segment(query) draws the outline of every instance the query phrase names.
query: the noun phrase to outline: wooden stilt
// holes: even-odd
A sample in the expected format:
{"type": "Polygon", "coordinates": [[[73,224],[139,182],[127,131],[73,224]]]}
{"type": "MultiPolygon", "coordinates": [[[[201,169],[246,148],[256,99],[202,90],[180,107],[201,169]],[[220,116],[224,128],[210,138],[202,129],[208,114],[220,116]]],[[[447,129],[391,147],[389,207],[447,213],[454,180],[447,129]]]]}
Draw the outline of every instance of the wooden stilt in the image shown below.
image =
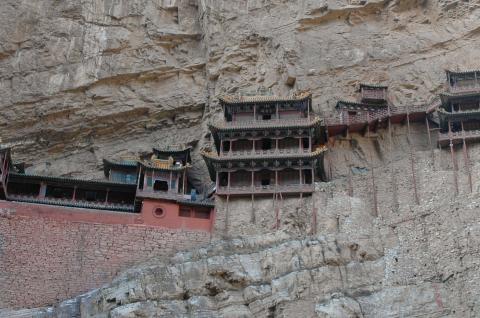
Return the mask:
{"type": "MultiPolygon", "coordinates": [[[[374,168],[373,161],[373,157],[370,151],[369,152],[369,157],[371,172],[372,189],[373,205],[373,212],[375,217],[378,216],[378,209],[377,198],[375,181],[374,168]]],[[[367,125],[367,134],[368,138],[370,135],[369,128],[367,125]]]]}
{"type": "Polygon", "coordinates": [[[418,206],[419,203],[419,198],[417,190],[416,176],[415,169],[415,160],[412,146],[411,141],[410,120],[409,119],[409,110],[407,106],[407,142],[409,146],[410,156],[411,166],[412,178],[412,182],[414,187],[414,191],[415,201],[418,206]]]}
{"type": "Polygon", "coordinates": [[[254,224],[255,224],[256,220],[255,210],[254,201],[254,194],[252,194],[251,197],[251,208],[252,206],[251,215],[251,223],[254,224]]]}
{"type": "Polygon", "coordinates": [[[473,191],[472,177],[470,168],[470,164],[469,159],[467,146],[466,141],[464,128],[463,121],[461,123],[462,130],[463,148],[463,154],[465,163],[465,167],[468,177],[470,189],[470,193],[474,192],[473,191]]]}
{"type": "Polygon", "coordinates": [[[428,117],[426,116],[425,118],[427,130],[428,136],[429,146],[431,150],[432,164],[434,171],[435,169],[435,154],[431,138],[431,132],[428,117]]]}
{"type": "Polygon", "coordinates": [[[454,153],[454,147],[452,138],[451,123],[449,120],[448,124],[449,134],[448,132],[449,138],[449,142],[451,158],[453,166],[453,174],[455,190],[455,195],[458,195],[459,191],[458,187],[458,183],[457,168],[456,159],[454,153]]]}
{"type": "Polygon", "coordinates": [[[228,236],[229,228],[229,195],[227,195],[226,202],[226,209],[225,222],[224,235],[227,236],[228,236]]]}

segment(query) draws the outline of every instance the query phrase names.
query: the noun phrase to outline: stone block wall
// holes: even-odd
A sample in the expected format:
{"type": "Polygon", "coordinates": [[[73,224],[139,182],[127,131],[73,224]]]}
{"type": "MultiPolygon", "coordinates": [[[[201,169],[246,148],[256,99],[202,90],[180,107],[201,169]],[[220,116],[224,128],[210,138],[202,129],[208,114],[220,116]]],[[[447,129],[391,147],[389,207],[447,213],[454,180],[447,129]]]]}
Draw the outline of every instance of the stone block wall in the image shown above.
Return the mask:
{"type": "Polygon", "coordinates": [[[44,306],[58,302],[99,287],[108,282],[121,271],[151,258],[171,255],[177,251],[209,243],[211,233],[196,231],[177,230],[138,224],[135,214],[65,208],[0,201],[0,291],[0,308],[20,308],[44,306]]]}

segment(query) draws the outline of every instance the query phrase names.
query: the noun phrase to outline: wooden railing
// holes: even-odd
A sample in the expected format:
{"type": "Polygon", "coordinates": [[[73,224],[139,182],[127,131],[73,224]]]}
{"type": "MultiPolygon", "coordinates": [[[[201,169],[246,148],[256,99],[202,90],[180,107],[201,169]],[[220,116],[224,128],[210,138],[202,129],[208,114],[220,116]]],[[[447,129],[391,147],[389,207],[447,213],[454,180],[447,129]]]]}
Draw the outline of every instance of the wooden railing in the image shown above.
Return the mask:
{"type": "Polygon", "coordinates": [[[227,122],[225,121],[221,123],[225,127],[245,127],[247,128],[251,126],[269,127],[273,126],[277,126],[282,125],[280,126],[301,125],[308,125],[319,119],[312,115],[311,118],[297,118],[287,119],[289,118],[281,119],[283,118],[278,119],[274,118],[269,120],[247,120],[233,121],[227,122]]]}
{"type": "Polygon", "coordinates": [[[386,108],[379,109],[374,111],[360,111],[356,114],[350,115],[345,111],[341,112],[337,112],[325,118],[324,122],[326,126],[341,125],[364,124],[373,122],[377,120],[381,120],[386,119],[390,116],[401,115],[405,115],[415,113],[423,113],[427,110],[425,105],[410,105],[408,106],[390,106],[390,111],[386,108]]]}
{"type": "Polygon", "coordinates": [[[314,191],[314,184],[292,184],[290,185],[269,185],[261,186],[263,185],[245,186],[229,186],[231,187],[223,186],[217,188],[217,194],[225,195],[234,194],[259,194],[282,193],[306,193],[314,191]]]}
{"type": "Polygon", "coordinates": [[[480,138],[480,130],[469,130],[467,131],[449,132],[443,133],[439,133],[438,139],[440,143],[441,142],[452,140],[461,140],[465,137],[466,140],[471,139],[476,139],[480,138]]]}
{"type": "Polygon", "coordinates": [[[296,147],[292,148],[284,149],[258,150],[253,151],[253,149],[249,150],[237,150],[221,152],[222,156],[234,158],[238,157],[257,156],[255,157],[278,155],[278,156],[296,154],[307,154],[311,152],[311,150],[307,148],[307,149],[296,147]]]}
{"type": "Polygon", "coordinates": [[[451,86],[447,84],[446,87],[447,90],[452,93],[456,93],[471,92],[480,91],[480,83],[470,83],[472,84],[464,85],[459,85],[451,86]]]}

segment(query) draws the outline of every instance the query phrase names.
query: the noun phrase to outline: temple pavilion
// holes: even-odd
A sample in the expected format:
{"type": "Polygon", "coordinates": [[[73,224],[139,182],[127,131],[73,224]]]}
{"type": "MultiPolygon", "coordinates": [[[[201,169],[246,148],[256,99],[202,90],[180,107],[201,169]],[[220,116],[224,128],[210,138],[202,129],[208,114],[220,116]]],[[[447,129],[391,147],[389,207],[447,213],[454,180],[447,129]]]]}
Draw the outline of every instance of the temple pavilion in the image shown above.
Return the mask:
{"type": "Polygon", "coordinates": [[[219,101],[223,111],[223,119],[219,122],[209,125],[213,138],[216,151],[204,152],[203,156],[208,167],[211,179],[216,182],[216,194],[221,196],[264,195],[280,193],[285,194],[295,194],[312,193],[314,189],[314,183],[316,179],[324,179],[323,158],[326,149],[324,145],[325,139],[325,133],[321,126],[322,121],[312,113],[312,99],[310,94],[306,92],[299,92],[287,98],[271,96],[245,96],[241,97],[229,96],[222,97],[219,101]]]}
{"type": "MultiPolygon", "coordinates": [[[[0,189],[0,199],[22,202],[51,205],[138,213],[143,211],[145,207],[162,206],[165,211],[180,209],[175,217],[197,217],[203,219],[209,219],[214,206],[214,202],[198,192],[187,180],[188,170],[191,166],[190,147],[172,147],[170,148],[154,148],[152,153],[144,158],[139,157],[125,158],[117,160],[107,159],[103,160],[105,179],[97,180],[88,180],[76,178],[53,176],[25,173],[23,167],[13,164],[9,148],[0,149],[1,176],[0,189]]],[[[170,218],[172,224],[180,223],[170,218]]]]}
{"type": "Polygon", "coordinates": [[[438,142],[440,146],[445,145],[461,143],[468,141],[480,140],[480,70],[472,70],[460,72],[446,71],[446,79],[445,92],[439,95],[441,103],[437,109],[440,130],[438,142]]]}
{"type": "Polygon", "coordinates": [[[391,106],[388,100],[388,87],[386,86],[373,84],[359,84],[358,95],[357,101],[339,100],[335,107],[339,116],[336,120],[328,122],[329,135],[335,135],[339,133],[354,132],[365,132],[366,128],[376,129],[379,119],[389,117],[391,110],[391,106]]]}

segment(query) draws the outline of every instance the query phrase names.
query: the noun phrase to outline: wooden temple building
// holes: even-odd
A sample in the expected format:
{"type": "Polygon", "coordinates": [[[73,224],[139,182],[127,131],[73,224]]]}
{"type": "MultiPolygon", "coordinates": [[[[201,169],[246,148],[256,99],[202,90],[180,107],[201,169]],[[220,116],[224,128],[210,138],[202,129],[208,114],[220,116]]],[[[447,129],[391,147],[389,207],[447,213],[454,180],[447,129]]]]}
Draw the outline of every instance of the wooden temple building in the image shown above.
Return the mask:
{"type": "Polygon", "coordinates": [[[208,167],[211,179],[216,183],[216,194],[221,196],[270,195],[279,193],[283,195],[296,194],[308,194],[313,192],[315,180],[325,178],[323,166],[323,157],[326,149],[324,145],[325,137],[321,119],[313,114],[311,94],[304,92],[300,92],[290,97],[284,98],[272,96],[264,96],[224,97],[219,100],[223,110],[223,120],[209,126],[217,150],[209,152],[204,152],[203,156],[208,167]]]}
{"type": "Polygon", "coordinates": [[[0,149],[0,158],[1,166],[0,199],[12,201],[80,208],[124,212],[141,214],[143,219],[150,220],[155,225],[171,228],[185,228],[210,231],[213,221],[213,213],[214,205],[213,201],[198,194],[196,190],[187,180],[188,170],[191,166],[190,148],[159,149],[154,147],[153,154],[148,158],[130,158],[126,160],[111,160],[103,159],[105,179],[101,180],[87,180],[75,178],[59,177],[25,173],[22,168],[12,163],[9,148],[0,149]]]}
{"type": "Polygon", "coordinates": [[[436,110],[440,130],[438,141],[439,145],[442,146],[453,144],[461,144],[466,142],[480,140],[480,71],[476,70],[460,72],[446,71],[446,88],[444,92],[440,94],[440,102],[436,110]]]}

